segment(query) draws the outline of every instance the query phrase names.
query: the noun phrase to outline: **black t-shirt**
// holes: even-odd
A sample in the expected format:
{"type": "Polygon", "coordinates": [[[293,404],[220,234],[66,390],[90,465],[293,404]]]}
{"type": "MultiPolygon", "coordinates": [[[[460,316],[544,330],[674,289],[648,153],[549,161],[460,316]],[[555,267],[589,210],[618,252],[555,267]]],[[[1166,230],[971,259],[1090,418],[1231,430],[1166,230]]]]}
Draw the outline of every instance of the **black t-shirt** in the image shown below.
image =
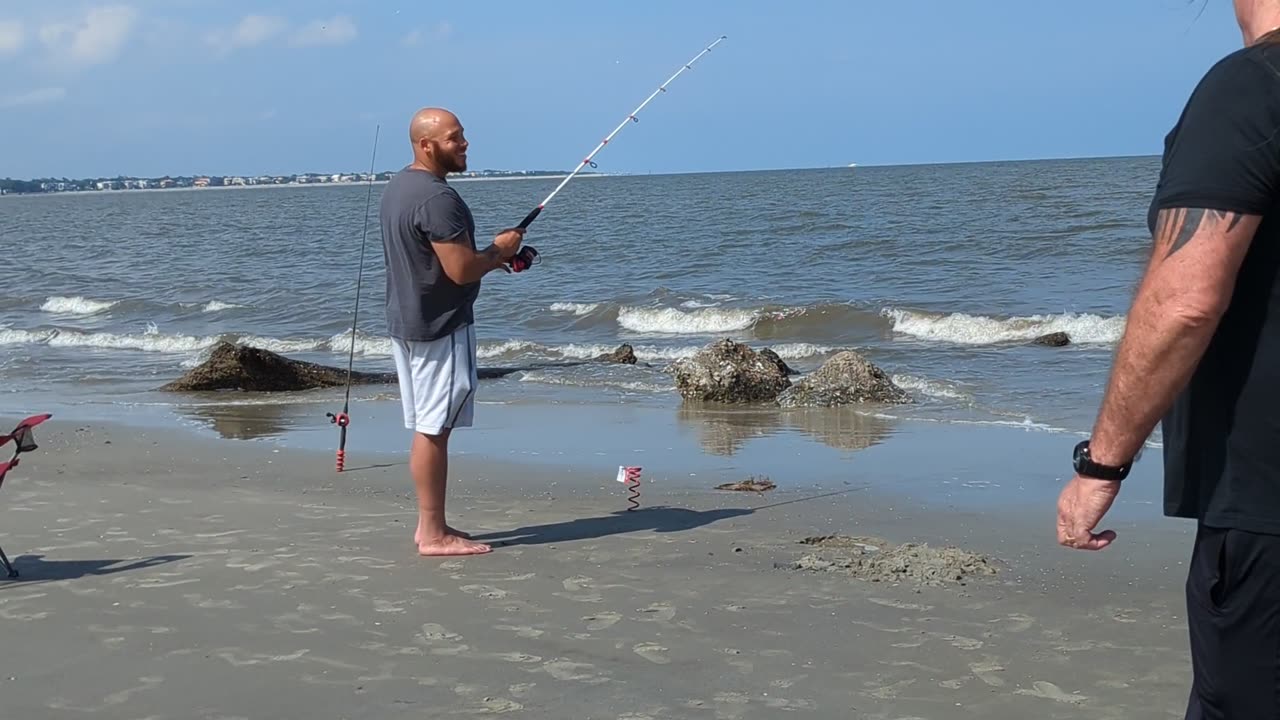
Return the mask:
{"type": "Polygon", "coordinates": [[[474,322],[473,307],[480,289],[480,281],[463,285],[455,284],[444,271],[431,243],[446,242],[464,243],[475,250],[475,224],[471,211],[456,191],[445,180],[425,171],[408,166],[394,176],[384,189],[380,207],[380,219],[386,267],[386,313],[388,332],[393,337],[414,341],[432,341],[474,322]]]}
{"type": "Polygon", "coordinates": [[[1174,207],[1210,208],[1264,216],[1240,270],[1230,305],[1193,376],[1162,421],[1165,473],[1165,515],[1198,519],[1209,525],[1280,534],[1280,216],[1277,206],[1280,201],[1280,45],[1266,44],[1241,49],[1220,60],[1203,76],[1165,142],[1162,171],[1147,217],[1153,234],[1159,209],[1174,207]]]}

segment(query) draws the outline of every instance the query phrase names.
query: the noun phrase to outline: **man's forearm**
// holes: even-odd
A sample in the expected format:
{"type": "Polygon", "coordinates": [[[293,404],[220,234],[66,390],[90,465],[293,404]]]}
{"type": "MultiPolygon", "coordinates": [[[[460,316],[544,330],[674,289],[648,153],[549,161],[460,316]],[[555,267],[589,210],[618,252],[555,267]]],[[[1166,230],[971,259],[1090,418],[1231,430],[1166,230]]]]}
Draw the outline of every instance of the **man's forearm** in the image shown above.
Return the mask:
{"type": "Polygon", "coordinates": [[[466,284],[478,281],[485,275],[501,266],[503,262],[500,251],[496,245],[491,244],[485,248],[475,253],[467,264],[463,273],[464,277],[460,280],[458,284],[466,284]]]}
{"type": "Polygon", "coordinates": [[[1112,373],[1091,438],[1090,453],[1095,461],[1108,465],[1121,465],[1133,460],[1152,431],[1191,377],[1216,329],[1219,318],[1216,313],[1187,312],[1160,301],[1156,292],[1148,287],[1140,291],[1131,310],[1124,336],[1118,349],[1112,373]]]}

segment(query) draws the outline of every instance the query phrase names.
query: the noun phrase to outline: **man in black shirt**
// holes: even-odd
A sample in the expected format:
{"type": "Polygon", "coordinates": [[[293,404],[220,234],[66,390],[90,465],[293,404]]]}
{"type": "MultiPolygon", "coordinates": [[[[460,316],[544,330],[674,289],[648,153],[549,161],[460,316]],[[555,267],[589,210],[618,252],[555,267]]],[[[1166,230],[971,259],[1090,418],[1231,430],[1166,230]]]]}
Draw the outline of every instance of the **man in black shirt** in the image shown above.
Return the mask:
{"type": "Polygon", "coordinates": [[[1058,542],[1077,549],[1100,550],[1117,539],[1113,530],[1096,531],[1142,446],[1159,420],[1164,433],[1165,515],[1197,520],[1197,532],[1185,589],[1194,679],[1186,718],[1256,718],[1280,716],[1280,443],[1280,213],[1276,212],[1280,196],[1280,0],[1235,0],[1235,8],[1246,46],[1222,59],[1205,74],[1165,141],[1162,168],[1147,220],[1153,236],[1153,252],[1135,296],[1091,439],[1075,447],[1075,475],[1058,498],[1058,542]]]}

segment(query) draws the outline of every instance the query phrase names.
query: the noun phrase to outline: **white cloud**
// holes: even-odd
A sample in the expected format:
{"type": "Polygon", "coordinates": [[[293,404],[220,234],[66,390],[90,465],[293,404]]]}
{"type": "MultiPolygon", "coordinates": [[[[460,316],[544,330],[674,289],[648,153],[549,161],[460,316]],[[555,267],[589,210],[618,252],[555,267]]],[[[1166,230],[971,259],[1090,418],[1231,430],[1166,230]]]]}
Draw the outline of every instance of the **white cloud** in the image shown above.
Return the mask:
{"type": "Polygon", "coordinates": [[[349,16],[339,15],[327,20],[316,20],[300,28],[290,39],[290,45],[296,47],[307,47],[328,45],[332,46],[345,44],[354,40],[357,34],[356,26],[349,16]]]}
{"type": "Polygon", "coordinates": [[[60,101],[66,97],[66,90],[61,87],[47,87],[15,95],[11,95],[0,98],[0,108],[10,108],[48,104],[60,101]]]}
{"type": "Polygon", "coordinates": [[[25,38],[25,30],[23,25],[20,21],[12,20],[13,21],[0,20],[0,54],[17,52],[23,47],[25,38]]]}
{"type": "Polygon", "coordinates": [[[207,42],[225,52],[235,49],[260,45],[285,31],[288,24],[286,20],[280,17],[260,15],[249,15],[242,18],[236,26],[228,31],[214,31],[205,38],[207,42]]]}
{"type": "Polygon", "coordinates": [[[403,37],[402,44],[407,47],[414,47],[420,45],[422,40],[422,32],[415,29],[403,37]]]}
{"type": "Polygon", "coordinates": [[[50,23],[39,28],[38,35],[43,44],[52,52],[56,63],[82,67],[111,62],[118,56],[138,19],[138,11],[132,7],[123,5],[96,7],[88,10],[83,17],[74,22],[50,23]]]}

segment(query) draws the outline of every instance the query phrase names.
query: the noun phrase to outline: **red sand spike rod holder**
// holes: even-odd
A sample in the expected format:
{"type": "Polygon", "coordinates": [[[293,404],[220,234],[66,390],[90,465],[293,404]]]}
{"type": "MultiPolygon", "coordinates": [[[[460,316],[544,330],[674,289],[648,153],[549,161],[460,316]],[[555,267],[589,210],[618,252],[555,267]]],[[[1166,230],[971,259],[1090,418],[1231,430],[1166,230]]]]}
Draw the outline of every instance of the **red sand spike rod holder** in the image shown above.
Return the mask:
{"type": "MultiPolygon", "coordinates": [[[[521,230],[527,228],[556,194],[575,176],[585,167],[589,165],[594,169],[598,166],[593,160],[594,156],[610,142],[614,137],[629,122],[638,122],[638,114],[650,101],[660,93],[665,93],[668,85],[683,72],[692,69],[692,65],[705,54],[709,53],[713,48],[728,37],[722,35],[686,63],[661,85],[633,111],[607,136],[595,148],[574,170],[559,183],[545,199],[522,220],[518,226],[521,230]]],[[[511,265],[513,272],[520,272],[537,260],[537,252],[526,246],[532,252],[529,258],[520,255],[513,259],[511,265]]]]}
{"type": "Polygon", "coordinates": [[[376,152],[380,129],[380,125],[376,127],[371,161],[363,229],[357,277],[356,294],[352,322],[346,386],[343,408],[339,413],[325,413],[332,423],[338,425],[340,431],[339,446],[336,452],[335,470],[339,473],[344,472],[345,462],[345,447],[347,436],[347,429],[350,424],[349,406],[350,402],[352,372],[356,339],[358,312],[363,270],[373,184],[375,176],[376,152]]]}
{"type": "Polygon", "coordinates": [[[619,466],[618,472],[617,481],[627,485],[629,506],[626,511],[631,511],[636,510],[639,506],[639,493],[640,480],[642,468],[637,466],[619,466]]]}

